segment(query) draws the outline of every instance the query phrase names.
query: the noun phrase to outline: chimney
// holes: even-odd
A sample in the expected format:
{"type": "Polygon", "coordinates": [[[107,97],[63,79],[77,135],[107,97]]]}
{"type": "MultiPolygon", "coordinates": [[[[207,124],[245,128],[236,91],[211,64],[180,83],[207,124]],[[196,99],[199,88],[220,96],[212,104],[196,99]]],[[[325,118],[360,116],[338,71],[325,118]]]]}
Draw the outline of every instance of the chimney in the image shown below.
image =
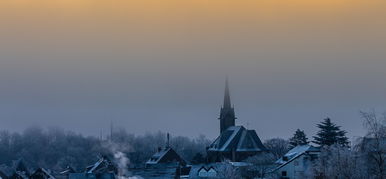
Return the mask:
{"type": "Polygon", "coordinates": [[[170,146],[170,136],[168,132],[167,135],[167,139],[166,148],[169,148],[170,146]]]}

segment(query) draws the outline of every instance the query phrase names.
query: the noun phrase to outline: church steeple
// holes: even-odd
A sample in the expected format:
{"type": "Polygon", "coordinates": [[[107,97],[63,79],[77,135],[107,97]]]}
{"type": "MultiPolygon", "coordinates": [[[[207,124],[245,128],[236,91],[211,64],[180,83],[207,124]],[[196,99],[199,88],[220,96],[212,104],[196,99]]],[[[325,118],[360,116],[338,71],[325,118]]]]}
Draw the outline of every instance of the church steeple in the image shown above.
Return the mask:
{"type": "Polygon", "coordinates": [[[228,78],[226,78],[225,85],[224,101],[223,108],[231,108],[231,102],[229,89],[228,78]]]}
{"type": "Polygon", "coordinates": [[[229,88],[228,78],[226,78],[225,86],[224,101],[223,105],[220,112],[220,118],[219,116],[220,122],[220,133],[221,133],[231,126],[235,126],[235,118],[236,120],[234,109],[231,104],[231,102],[229,88]]]}

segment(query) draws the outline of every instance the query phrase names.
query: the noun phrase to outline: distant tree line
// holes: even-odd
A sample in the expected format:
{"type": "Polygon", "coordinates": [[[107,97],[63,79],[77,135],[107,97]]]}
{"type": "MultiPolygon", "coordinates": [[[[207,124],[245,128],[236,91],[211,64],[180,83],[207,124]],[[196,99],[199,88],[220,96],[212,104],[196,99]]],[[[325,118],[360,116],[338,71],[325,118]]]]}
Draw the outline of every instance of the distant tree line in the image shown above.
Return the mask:
{"type": "MultiPolygon", "coordinates": [[[[105,139],[101,139],[97,137],[87,137],[83,135],[57,128],[51,128],[45,129],[38,127],[30,127],[20,133],[16,132],[0,131],[0,164],[11,166],[17,160],[22,159],[30,169],[40,167],[47,168],[59,171],[65,169],[68,165],[81,172],[87,166],[96,162],[100,156],[108,156],[112,158],[114,152],[119,151],[125,153],[130,160],[130,167],[142,167],[145,162],[156,152],[159,147],[165,147],[166,143],[166,133],[161,132],[149,133],[142,135],[137,135],[131,134],[122,129],[116,131],[110,136],[105,139]]],[[[171,137],[170,144],[186,161],[194,161],[193,158],[198,155],[205,155],[205,150],[209,143],[209,139],[202,135],[194,139],[180,136],[171,137]]]]}

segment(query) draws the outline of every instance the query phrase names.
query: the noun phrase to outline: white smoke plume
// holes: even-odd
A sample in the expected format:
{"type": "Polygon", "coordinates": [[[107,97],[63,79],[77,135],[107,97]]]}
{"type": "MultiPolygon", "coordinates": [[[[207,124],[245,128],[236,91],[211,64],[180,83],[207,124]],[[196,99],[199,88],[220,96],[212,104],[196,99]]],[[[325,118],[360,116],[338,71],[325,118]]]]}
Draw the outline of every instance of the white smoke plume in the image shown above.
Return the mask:
{"type": "Polygon", "coordinates": [[[143,179],[142,177],[138,176],[130,176],[129,177],[130,173],[127,168],[127,165],[128,167],[130,161],[129,160],[123,152],[117,151],[114,154],[114,158],[118,166],[118,179],[143,179]]]}
{"type": "Polygon", "coordinates": [[[107,148],[112,152],[114,159],[115,163],[117,164],[118,170],[118,174],[117,179],[143,179],[142,177],[138,176],[131,176],[131,174],[128,169],[130,162],[129,158],[121,151],[128,151],[131,147],[127,145],[125,146],[121,146],[116,144],[112,142],[107,142],[106,144],[106,148],[107,148]]]}

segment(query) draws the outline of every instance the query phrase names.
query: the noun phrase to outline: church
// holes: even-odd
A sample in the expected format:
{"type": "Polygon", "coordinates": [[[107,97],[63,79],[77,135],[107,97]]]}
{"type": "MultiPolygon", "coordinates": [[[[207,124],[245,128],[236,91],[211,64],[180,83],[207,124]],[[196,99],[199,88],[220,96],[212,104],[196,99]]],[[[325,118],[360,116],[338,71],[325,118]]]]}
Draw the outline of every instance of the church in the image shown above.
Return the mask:
{"type": "Polygon", "coordinates": [[[236,118],[234,108],[232,107],[228,82],[226,79],[224,101],[223,105],[220,111],[220,134],[214,141],[207,149],[208,160],[211,162],[219,162],[225,160],[230,160],[234,162],[239,162],[247,158],[258,154],[262,154],[269,151],[263,144],[257,134],[255,130],[249,130],[242,126],[236,126],[235,123],[236,118]]]}

